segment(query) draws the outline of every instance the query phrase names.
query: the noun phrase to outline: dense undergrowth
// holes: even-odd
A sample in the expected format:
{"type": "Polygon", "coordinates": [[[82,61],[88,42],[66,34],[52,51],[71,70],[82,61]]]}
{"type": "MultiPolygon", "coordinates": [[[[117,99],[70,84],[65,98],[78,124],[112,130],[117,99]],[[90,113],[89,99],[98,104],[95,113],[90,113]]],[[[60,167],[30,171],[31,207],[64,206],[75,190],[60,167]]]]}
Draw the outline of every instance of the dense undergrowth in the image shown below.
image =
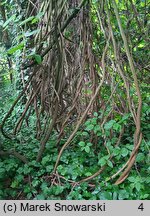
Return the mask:
{"type": "MultiPolygon", "coordinates": [[[[138,155],[137,154],[136,162],[130,173],[129,177],[121,185],[114,185],[115,181],[110,179],[126,162],[133,148],[133,139],[132,135],[134,131],[133,123],[130,114],[125,115],[109,121],[104,125],[104,129],[107,148],[104,149],[101,129],[97,123],[102,114],[101,110],[97,113],[93,113],[93,117],[89,117],[76,135],[72,143],[64,152],[60,160],[55,177],[52,173],[58,154],[60,147],[64,144],[67,139],[67,135],[63,138],[58,146],[56,146],[58,133],[55,131],[46,145],[46,149],[41,162],[36,162],[36,158],[39,147],[39,143],[34,134],[35,128],[35,118],[34,114],[30,116],[28,128],[25,122],[19,135],[18,133],[17,139],[8,140],[1,135],[1,147],[3,151],[13,149],[26,157],[29,162],[25,164],[12,155],[6,156],[0,158],[0,199],[68,199],[72,200],[76,199],[80,200],[84,199],[88,200],[101,199],[111,200],[142,199],[150,199],[150,160],[149,155],[150,141],[149,126],[150,117],[149,96],[147,92],[147,86],[144,86],[142,90],[143,101],[142,120],[142,126],[143,138],[138,155]],[[106,170],[100,175],[89,181],[77,184],[77,182],[91,175],[106,164],[106,170]],[[113,148],[117,139],[119,130],[123,125],[126,129],[119,146],[113,148]],[[92,140],[92,134],[96,134],[97,140],[92,140]],[[106,149],[114,156],[110,159],[106,149]],[[110,131],[113,131],[113,136],[110,140],[110,131]]],[[[13,86],[9,86],[1,89],[0,114],[0,121],[4,118],[16,95],[12,94],[12,90],[13,86]]],[[[24,107],[19,104],[14,110],[5,127],[9,133],[12,129],[16,118],[19,113],[24,107]]],[[[65,130],[69,132],[70,125],[65,130]]]]}

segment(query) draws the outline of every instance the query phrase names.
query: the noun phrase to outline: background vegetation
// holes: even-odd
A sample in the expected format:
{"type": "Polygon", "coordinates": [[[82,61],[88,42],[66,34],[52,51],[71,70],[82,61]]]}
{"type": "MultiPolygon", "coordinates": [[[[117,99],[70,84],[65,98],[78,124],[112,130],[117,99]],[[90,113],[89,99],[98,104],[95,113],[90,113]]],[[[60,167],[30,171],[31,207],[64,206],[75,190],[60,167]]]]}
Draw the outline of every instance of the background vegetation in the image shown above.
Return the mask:
{"type": "Polygon", "coordinates": [[[46,0],[42,1],[36,0],[2,0],[0,4],[0,127],[1,131],[0,138],[0,199],[88,199],[105,199],[110,200],[123,199],[150,199],[150,193],[150,123],[150,109],[149,72],[150,68],[149,61],[149,21],[148,17],[150,4],[147,0],[110,0],[46,0]]]}

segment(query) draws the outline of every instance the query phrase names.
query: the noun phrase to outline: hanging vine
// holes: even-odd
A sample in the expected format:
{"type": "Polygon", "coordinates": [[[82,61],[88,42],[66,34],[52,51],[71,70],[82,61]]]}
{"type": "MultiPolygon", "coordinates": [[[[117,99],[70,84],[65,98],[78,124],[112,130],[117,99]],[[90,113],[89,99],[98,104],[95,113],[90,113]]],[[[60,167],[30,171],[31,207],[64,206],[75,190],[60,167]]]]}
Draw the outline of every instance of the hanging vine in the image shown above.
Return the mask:
{"type": "MultiPolygon", "coordinates": [[[[107,145],[108,140],[113,138],[114,132],[111,128],[107,136],[105,130],[107,122],[112,121],[119,115],[123,117],[127,112],[131,114],[135,129],[133,136],[133,149],[127,162],[120,169],[118,166],[118,172],[111,176],[106,176],[107,181],[115,178],[122,172],[120,176],[115,182],[115,184],[120,184],[128,177],[129,173],[135,162],[136,157],[142,141],[141,122],[141,117],[142,101],[138,77],[139,75],[138,60],[134,58],[133,49],[137,46],[136,41],[134,45],[130,43],[132,35],[125,29],[125,25],[129,27],[134,16],[136,22],[141,28],[145,28],[138,18],[136,7],[132,1],[128,1],[125,6],[128,10],[132,6],[133,12],[126,10],[129,14],[129,18],[123,23],[121,14],[118,9],[116,1],[102,0],[95,3],[91,0],[73,0],[69,1],[57,0],[47,0],[42,2],[38,1],[33,3],[29,2],[26,17],[33,16],[40,12],[42,18],[36,25],[38,31],[30,42],[30,48],[34,48],[35,52],[30,59],[23,61],[21,68],[22,78],[24,88],[6,115],[1,124],[1,129],[2,133],[5,137],[10,139],[18,134],[25,121],[30,117],[30,108],[33,109],[36,115],[36,137],[39,142],[39,149],[36,158],[37,162],[41,161],[46,145],[52,134],[53,130],[57,130],[58,135],[57,146],[59,152],[52,175],[56,178],[57,170],[61,157],[66,149],[70,147],[79,129],[84,128],[84,124],[88,118],[92,118],[95,112],[101,112],[101,118],[96,121],[102,130],[101,138],[103,141],[101,148],[105,149],[106,155],[108,160],[113,161],[114,155],[109,149],[107,145]],[[24,110],[17,121],[13,133],[9,134],[5,132],[5,123],[11,115],[14,108],[24,95],[26,97],[26,101],[24,110]],[[61,141],[66,134],[65,128],[70,127],[70,132],[65,143],[60,145],[61,141]],[[27,82],[23,78],[26,73],[30,74],[27,82]],[[131,88],[134,93],[134,100],[131,94],[131,88]]],[[[91,176],[82,179],[76,182],[77,184],[91,180],[106,170],[108,166],[106,164],[98,168],[91,176]]],[[[126,129],[124,125],[117,131],[117,138],[113,145],[114,149],[118,147],[122,148],[121,141],[126,129]]],[[[91,140],[94,140],[97,149],[97,135],[91,133],[91,140]]],[[[20,158],[23,162],[28,162],[25,158],[13,152],[13,154],[20,158]]],[[[140,32],[138,37],[145,40],[145,36],[140,32]]],[[[22,57],[26,56],[27,49],[25,48],[22,53],[22,57]]],[[[148,69],[148,66],[144,65],[140,67],[148,69]]],[[[27,23],[23,28],[28,28],[27,23]]],[[[5,153],[11,154],[11,151],[5,153]]]]}

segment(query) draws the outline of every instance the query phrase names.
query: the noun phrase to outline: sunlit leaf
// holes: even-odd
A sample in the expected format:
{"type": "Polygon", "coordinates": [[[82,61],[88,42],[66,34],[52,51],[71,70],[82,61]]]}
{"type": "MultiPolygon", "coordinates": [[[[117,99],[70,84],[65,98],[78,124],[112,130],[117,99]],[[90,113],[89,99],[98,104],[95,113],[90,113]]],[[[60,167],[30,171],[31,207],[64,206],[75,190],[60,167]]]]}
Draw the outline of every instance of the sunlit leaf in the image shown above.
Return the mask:
{"type": "Polygon", "coordinates": [[[24,46],[24,42],[23,42],[15,46],[13,46],[13,47],[9,49],[7,53],[10,54],[12,54],[19,50],[22,50],[24,46]]]}
{"type": "Polygon", "coordinates": [[[19,26],[21,26],[33,20],[34,18],[34,16],[30,16],[32,17],[29,17],[20,23],[19,26]]]}
{"type": "Polygon", "coordinates": [[[35,53],[34,57],[37,63],[40,64],[42,63],[42,57],[40,55],[36,54],[35,53]]]}
{"type": "Polygon", "coordinates": [[[4,28],[11,22],[15,20],[16,16],[16,14],[13,15],[7,20],[6,21],[3,25],[3,29],[4,28]]]}

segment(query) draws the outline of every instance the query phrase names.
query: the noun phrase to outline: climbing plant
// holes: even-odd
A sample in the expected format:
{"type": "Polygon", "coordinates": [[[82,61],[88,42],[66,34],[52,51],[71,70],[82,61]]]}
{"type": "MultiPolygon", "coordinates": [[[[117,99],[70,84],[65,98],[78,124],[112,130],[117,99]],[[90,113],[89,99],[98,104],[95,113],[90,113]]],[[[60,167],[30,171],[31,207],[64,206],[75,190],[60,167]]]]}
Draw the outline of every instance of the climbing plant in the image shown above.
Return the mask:
{"type": "MultiPolygon", "coordinates": [[[[143,157],[149,152],[149,138],[146,126],[149,118],[148,101],[149,103],[148,82],[149,63],[148,54],[148,12],[149,6],[147,1],[86,0],[56,1],[35,1],[11,1],[8,7],[9,1],[4,1],[0,4],[1,14],[1,26],[0,33],[3,37],[3,45],[0,56],[4,65],[0,65],[1,70],[6,65],[5,74],[8,73],[15,95],[5,115],[1,112],[1,122],[0,126],[2,134],[1,156],[13,156],[25,164],[19,170],[16,179],[12,182],[11,187],[16,189],[23,179],[23,175],[28,175],[31,188],[28,185],[24,192],[28,194],[28,198],[32,197],[32,187],[37,187],[41,184],[42,191],[49,186],[43,179],[50,179],[51,184],[56,186],[51,193],[57,195],[65,191],[63,197],[70,199],[76,198],[80,195],[75,191],[67,194],[67,186],[63,184],[64,180],[74,187],[81,185],[93,188],[94,182],[103,181],[102,189],[106,184],[111,187],[106,193],[102,190],[101,198],[120,198],[126,199],[131,198],[128,191],[126,195],[123,188],[120,194],[117,185],[125,185],[130,182],[133,190],[147,190],[142,185],[142,181],[140,176],[143,172],[143,159],[148,166],[148,159],[143,157]],[[35,167],[41,171],[43,182],[38,179],[38,175],[34,174],[33,181],[31,175],[35,167]],[[135,173],[137,185],[134,181],[130,172],[135,173]],[[117,188],[113,195],[110,191],[113,187],[117,188]],[[17,12],[13,3],[18,5],[19,9],[17,12]],[[112,182],[116,186],[110,186],[112,182]]],[[[93,191],[93,195],[98,199],[99,188],[97,193],[93,191]]],[[[81,197],[91,198],[88,192],[81,197]]],[[[143,192],[140,199],[149,197],[143,192]]],[[[48,192],[44,192],[43,198],[49,197],[48,192]]],[[[2,173],[4,173],[4,167],[2,163],[2,173]]],[[[16,171],[16,165],[12,168],[16,171]]],[[[144,179],[145,182],[150,180],[144,179]]]]}

